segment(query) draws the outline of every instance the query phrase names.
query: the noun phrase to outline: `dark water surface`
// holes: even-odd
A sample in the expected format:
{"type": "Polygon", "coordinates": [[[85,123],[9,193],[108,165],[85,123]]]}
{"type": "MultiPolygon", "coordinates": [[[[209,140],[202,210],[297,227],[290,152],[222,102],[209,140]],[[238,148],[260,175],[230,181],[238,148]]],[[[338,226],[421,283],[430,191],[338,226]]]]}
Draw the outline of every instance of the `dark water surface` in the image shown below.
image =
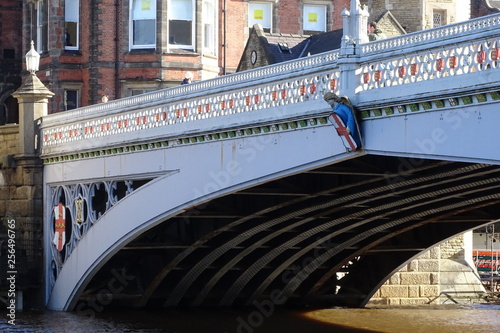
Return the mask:
{"type": "Polygon", "coordinates": [[[436,305],[399,308],[334,309],[308,310],[298,311],[266,309],[250,309],[246,311],[227,310],[223,311],[193,310],[189,311],[159,310],[147,311],[141,310],[105,311],[92,318],[87,316],[75,313],[44,311],[25,311],[16,313],[15,325],[9,325],[7,314],[3,311],[0,320],[0,332],[73,333],[103,333],[133,332],[204,333],[260,333],[303,332],[315,333],[360,332],[416,332],[443,333],[500,332],[500,305],[495,305],[436,305]]]}

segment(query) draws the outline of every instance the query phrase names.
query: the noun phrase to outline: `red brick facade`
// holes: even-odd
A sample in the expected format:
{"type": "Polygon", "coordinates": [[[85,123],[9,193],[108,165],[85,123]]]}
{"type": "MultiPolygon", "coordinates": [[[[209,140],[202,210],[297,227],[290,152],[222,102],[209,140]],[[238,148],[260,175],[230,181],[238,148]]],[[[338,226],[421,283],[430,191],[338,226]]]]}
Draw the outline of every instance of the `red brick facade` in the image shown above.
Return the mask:
{"type": "Polygon", "coordinates": [[[2,0],[0,4],[0,126],[9,123],[18,123],[18,115],[17,100],[10,96],[21,84],[21,79],[20,74],[23,55],[21,38],[22,32],[22,3],[18,0],[2,0]]]}
{"type": "MultiPolygon", "coordinates": [[[[78,107],[99,103],[105,94],[110,100],[129,96],[133,94],[178,85],[187,71],[193,72],[195,81],[207,79],[235,71],[245,47],[249,31],[249,0],[214,0],[215,12],[218,18],[215,54],[209,54],[203,51],[203,16],[204,0],[193,0],[195,10],[193,19],[196,25],[192,50],[171,48],[169,44],[169,26],[168,17],[170,0],[156,1],[156,42],[153,48],[132,50],[129,44],[131,0],[80,0],[78,9],[79,21],[79,44],[77,49],[65,50],[65,4],[71,0],[40,0],[48,14],[43,32],[47,35],[39,38],[46,44],[41,53],[39,77],[55,95],[50,103],[49,112],[65,111],[68,107],[65,102],[70,93],[78,92],[77,101],[78,107]]],[[[41,32],[36,31],[33,1],[3,0],[0,6],[0,48],[1,70],[5,73],[15,71],[17,80],[13,87],[7,89],[4,81],[0,83],[0,106],[10,95],[7,90],[14,91],[20,83],[20,63],[30,44],[31,36],[41,32]]],[[[326,30],[342,29],[342,11],[350,6],[350,0],[305,0],[300,2],[293,0],[272,1],[272,33],[303,34],[303,5],[326,5],[326,30]]],[[[484,0],[473,0],[473,8],[480,8],[484,0]]],[[[371,3],[365,0],[360,3],[371,3]]]]}
{"type": "MultiPolygon", "coordinates": [[[[47,46],[41,56],[41,65],[38,76],[56,95],[51,102],[50,113],[66,110],[65,96],[67,89],[78,91],[78,106],[84,106],[99,103],[105,94],[111,99],[123,98],[136,92],[154,90],[179,84],[187,70],[193,72],[195,81],[209,78],[235,71],[248,38],[248,1],[240,0],[229,1],[218,0],[218,55],[210,56],[199,51],[173,50],[168,48],[168,42],[165,38],[168,22],[166,22],[168,1],[156,1],[157,19],[156,47],[152,49],[134,50],[129,49],[129,29],[130,1],[103,0],[87,1],[80,0],[79,17],[79,50],[65,50],[64,43],[65,0],[42,0],[43,4],[49,8],[48,35],[47,46]]],[[[303,33],[302,20],[302,3],[290,0],[284,0],[274,3],[272,32],[298,34],[303,33]]],[[[343,9],[349,6],[349,0],[329,0],[320,4],[331,4],[327,6],[327,29],[341,27],[341,18],[334,19],[333,10],[337,8],[343,9]]],[[[25,22],[31,23],[31,5],[25,5],[24,10],[25,22]]],[[[196,14],[201,17],[202,0],[197,0],[196,14]]],[[[201,42],[195,41],[195,50],[201,49],[201,42]]],[[[29,43],[29,38],[25,36],[25,46],[29,43]]],[[[197,32],[196,39],[201,39],[201,33],[197,32]]]]}
{"type": "MultiPolygon", "coordinates": [[[[135,91],[139,92],[155,90],[179,84],[187,70],[194,73],[194,80],[206,79],[228,72],[233,72],[239,60],[246,38],[245,32],[246,16],[246,1],[219,1],[218,5],[221,12],[226,3],[227,23],[224,27],[224,15],[219,15],[218,52],[219,56],[206,56],[203,52],[184,50],[173,50],[169,48],[165,39],[167,23],[164,14],[167,1],[156,1],[157,20],[156,47],[142,50],[130,50],[129,45],[129,29],[130,1],[102,0],[88,1],[80,0],[79,17],[79,50],[65,50],[64,44],[65,36],[64,25],[65,15],[65,0],[43,0],[44,5],[49,7],[48,36],[47,46],[41,56],[39,78],[56,94],[51,102],[50,113],[59,112],[68,108],[64,102],[65,93],[68,89],[78,91],[78,105],[83,106],[99,103],[105,94],[110,100],[129,96],[135,91]],[[227,46],[224,51],[224,37],[227,46]]],[[[31,5],[24,6],[24,17],[27,22],[31,21],[31,5]]],[[[196,15],[200,16],[201,1],[197,0],[196,15]]],[[[194,49],[201,49],[201,42],[196,41],[194,49]]],[[[28,44],[29,37],[25,35],[24,44],[28,44]]],[[[200,37],[197,32],[196,39],[200,37]]]]}
{"type": "Polygon", "coordinates": [[[332,30],[342,29],[343,27],[342,17],[341,14],[344,9],[350,9],[350,0],[333,0],[334,15],[333,15],[332,30]]]}

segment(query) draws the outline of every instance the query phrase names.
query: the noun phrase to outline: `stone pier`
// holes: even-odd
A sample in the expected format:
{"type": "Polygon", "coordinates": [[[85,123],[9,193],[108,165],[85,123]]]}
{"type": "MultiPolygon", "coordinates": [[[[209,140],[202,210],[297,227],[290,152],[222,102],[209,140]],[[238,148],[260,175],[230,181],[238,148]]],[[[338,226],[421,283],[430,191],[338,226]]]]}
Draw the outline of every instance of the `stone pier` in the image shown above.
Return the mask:
{"type": "Polygon", "coordinates": [[[41,293],[43,285],[43,270],[42,259],[43,249],[42,242],[43,232],[42,167],[24,163],[26,159],[20,159],[17,154],[19,145],[19,125],[5,125],[0,127],[0,242],[1,246],[0,267],[0,290],[4,291],[8,289],[7,272],[16,270],[16,296],[18,297],[17,306],[38,307],[43,307],[41,293]],[[8,230],[7,223],[15,222],[14,235],[15,264],[14,269],[10,269],[7,263],[8,238],[7,234],[8,230]],[[20,295],[24,297],[23,301],[20,295]]]}
{"type": "Polygon", "coordinates": [[[16,305],[20,310],[23,306],[40,308],[44,306],[43,301],[44,280],[43,267],[43,164],[39,156],[40,142],[39,133],[41,117],[47,114],[47,108],[48,100],[54,95],[39,80],[33,72],[26,77],[22,85],[13,95],[19,102],[19,125],[15,124],[0,126],[0,254],[0,291],[11,290],[15,287],[16,305]],[[16,276],[15,283],[6,280],[7,274],[16,276]]]}
{"type": "Polygon", "coordinates": [[[472,232],[467,232],[428,250],[417,258],[408,263],[386,281],[370,300],[367,306],[386,305],[410,305],[430,303],[434,304],[465,303],[474,303],[480,301],[485,292],[474,266],[472,259],[472,232]]]}

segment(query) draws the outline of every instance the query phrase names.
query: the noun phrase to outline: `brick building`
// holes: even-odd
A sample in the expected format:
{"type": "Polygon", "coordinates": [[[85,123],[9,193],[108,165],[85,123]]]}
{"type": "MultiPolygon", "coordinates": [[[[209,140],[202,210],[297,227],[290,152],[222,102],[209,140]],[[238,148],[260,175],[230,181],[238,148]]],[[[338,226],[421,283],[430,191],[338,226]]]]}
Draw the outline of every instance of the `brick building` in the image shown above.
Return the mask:
{"type": "MultiPolygon", "coordinates": [[[[25,31],[32,31],[31,36],[25,36],[23,45],[28,45],[32,37],[41,56],[39,77],[55,94],[49,112],[56,112],[101,102],[103,96],[116,99],[179,84],[187,70],[195,73],[195,80],[212,78],[223,73],[222,62],[230,68],[232,54],[226,55],[226,62],[219,56],[224,53],[219,41],[221,38],[218,27],[223,25],[218,15],[220,3],[216,0],[172,0],[168,1],[138,0],[119,1],[113,0],[83,1],[79,0],[34,0],[24,7],[25,31]]],[[[238,8],[231,3],[230,13],[238,14],[238,8]]],[[[231,38],[244,38],[233,32],[231,38]]]]}
{"type": "MultiPolygon", "coordinates": [[[[36,43],[36,48],[41,55],[40,78],[55,95],[49,106],[50,113],[101,102],[103,95],[115,99],[179,84],[187,70],[194,73],[194,80],[203,80],[234,72],[237,67],[249,36],[250,28],[257,22],[263,27],[264,32],[295,35],[311,35],[343,28],[341,12],[350,5],[350,0],[282,0],[276,1],[228,0],[97,0],[93,1],[73,0],[4,0],[0,6],[0,17],[5,16],[9,20],[0,20],[2,31],[0,38],[0,103],[1,109],[0,124],[16,122],[16,102],[9,96],[20,84],[20,65],[32,38],[36,43]]],[[[464,0],[360,0],[361,4],[367,5],[374,20],[389,10],[406,31],[414,31],[457,21],[471,9],[463,10],[464,0]],[[460,3],[460,10],[455,6],[460,3]]],[[[472,14],[482,15],[491,13],[498,1],[472,0],[472,14]]]]}
{"type": "Polygon", "coordinates": [[[0,125],[8,123],[18,123],[18,112],[17,101],[10,95],[21,85],[21,79],[20,75],[23,55],[21,50],[22,48],[21,38],[22,32],[22,2],[18,0],[3,0],[0,5],[0,125]]]}
{"type": "Polygon", "coordinates": [[[55,95],[48,112],[52,113],[101,102],[103,96],[116,99],[180,84],[185,71],[194,72],[194,80],[208,79],[235,71],[253,20],[265,23],[265,28],[278,32],[293,33],[328,31],[336,24],[341,25],[340,15],[337,20],[332,13],[338,7],[343,9],[349,0],[310,1],[303,4],[292,0],[256,2],[252,1],[202,0],[171,0],[167,1],[139,0],[118,1],[113,0],[84,1],[80,0],[29,0],[23,7],[24,28],[23,53],[32,38],[35,42],[37,51],[41,54],[39,77],[55,95]],[[314,23],[304,27],[302,17],[303,11],[314,23]]]}
{"type": "MultiPolygon", "coordinates": [[[[350,10],[350,0],[327,3],[315,2],[311,4],[304,2],[302,14],[299,7],[288,4],[289,12],[288,19],[290,24],[286,27],[266,25],[266,20],[259,20],[251,32],[239,63],[237,70],[242,71],[302,57],[340,48],[340,43],[342,35],[342,11],[346,8],[350,10]],[[302,25],[292,24],[302,16],[302,25]],[[320,24],[320,17],[325,17],[324,24],[320,24]],[[296,19],[290,21],[290,15],[296,19]],[[318,44],[322,47],[314,47],[318,44]]],[[[399,36],[408,32],[421,30],[466,20],[471,17],[471,0],[360,0],[359,5],[368,7],[369,21],[377,21],[377,26],[389,37],[399,36]]],[[[280,6],[276,4],[275,12],[278,13],[278,19],[283,16],[280,6]]],[[[473,12],[479,15],[479,10],[473,12]]],[[[476,0],[472,2],[480,2],[476,0]]]]}

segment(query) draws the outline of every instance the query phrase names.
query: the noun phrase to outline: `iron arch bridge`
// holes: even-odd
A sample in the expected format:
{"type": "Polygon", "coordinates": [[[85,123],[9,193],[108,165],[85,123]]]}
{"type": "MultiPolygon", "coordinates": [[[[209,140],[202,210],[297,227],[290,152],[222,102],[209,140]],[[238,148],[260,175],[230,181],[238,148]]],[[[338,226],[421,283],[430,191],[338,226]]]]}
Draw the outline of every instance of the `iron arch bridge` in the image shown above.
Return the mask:
{"type": "Polygon", "coordinates": [[[136,307],[224,306],[249,305],[267,299],[277,304],[363,306],[387,278],[422,251],[460,233],[499,219],[500,177],[497,123],[500,123],[499,15],[492,16],[362,45],[354,52],[349,47],[307,58],[44,117],[41,133],[42,157],[44,161],[46,290],[48,308],[58,310],[98,308],[111,303],[136,307]],[[330,120],[331,109],[322,96],[329,91],[350,97],[359,116],[363,145],[354,151],[346,149],[330,120]]]}

